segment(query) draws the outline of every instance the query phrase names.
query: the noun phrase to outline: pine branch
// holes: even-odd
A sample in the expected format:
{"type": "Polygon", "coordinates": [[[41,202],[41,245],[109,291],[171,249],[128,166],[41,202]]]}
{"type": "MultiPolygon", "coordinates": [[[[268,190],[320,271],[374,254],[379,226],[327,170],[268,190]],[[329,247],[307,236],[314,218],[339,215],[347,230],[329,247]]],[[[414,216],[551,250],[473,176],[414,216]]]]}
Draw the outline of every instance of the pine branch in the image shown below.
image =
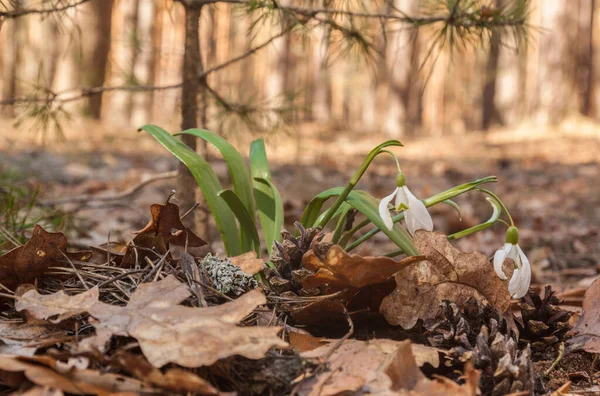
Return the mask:
{"type": "MultiPolygon", "coordinates": [[[[0,101],[0,106],[12,105],[26,103],[53,103],[64,104],[102,93],[115,91],[142,92],[160,91],[181,88],[185,81],[172,84],[164,85],[133,85],[103,86],[87,88],[78,88],[55,92],[48,89],[44,89],[47,95],[39,97],[25,97],[13,98],[0,101]]],[[[215,72],[230,66],[254,54],[267,46],[278,38],[283,36],[292,30],[294,26],[290,26],[256,46],[249,49],[245,52],[220,64],[206,70],[198,75],[199,81],[205,81],[207,76],[215,72]]]]}
{"type": "Polygon", "coordinates": [[[9,11],[0,11],[0,19],[12,19],[28,15],[36,14],[43,15],[65,11],[69,9],[77,7],[89,1],[90,0],[79,0],[73,3],[69,3],[60,6],[56,5],[50,8],[30,8],[16,9],[9,11]]]}

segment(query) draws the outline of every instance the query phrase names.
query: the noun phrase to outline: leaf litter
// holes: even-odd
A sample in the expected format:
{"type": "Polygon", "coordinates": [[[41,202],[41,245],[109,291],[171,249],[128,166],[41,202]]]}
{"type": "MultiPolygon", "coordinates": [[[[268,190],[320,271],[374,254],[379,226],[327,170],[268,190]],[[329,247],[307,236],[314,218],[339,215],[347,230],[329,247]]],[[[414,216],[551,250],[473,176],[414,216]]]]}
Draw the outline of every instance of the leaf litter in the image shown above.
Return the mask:
{"type": "MultiPolygon", "coordinates": [[[[152,206],[152,221],[120,252],[109,245],[86,252],[67,252],[66,237],[36,228],[29,242],[1,257],[5,289],[16,291],[12,298],[5,292],[7,310],[0,328],[0,382],[7,388],[31,394],[150,394],[179,393],[214,394],[231,391],[246,394],[291,393],[307,395],[365,394],[414,395],[455,394],[503,394],[513,392],[544,393],[549,382],[537,367],[555,358],[557,370],[574,355],[561,356],[561,347],[568,339],[569,319],[551,288],[539,295],[531,290],[519,305],[511,304],[506,281],[497,278],[486,255],[462,252],[451,245],[443,234],[418,231],[414,242],[423,255],[404,260],[346,254],[341,247],[322,241],[321,230],[301,230],[298,237],[284,232],[284,243],[273,251],[272,261],[279,271],[270,273],[263,261],[252,253],[237,257],[200,259],[186,250],[204,243],[180,223],[178,207],[170,203],[152,206]],[[257,282],[237,282],[235,277],[210,270],[209,261],[225,263],[246,280],[262,271],[280,288],[260,290],[257,282]],[[542,358],[535,352],[543,347],[550,351],[542,358]],[[213,287],[231,281],[229,289],[213,287]],[[346,334],[340,340],[340,327],[346,334]],[[175,254],[175,246],[184,250],[175,254]]],[[[586,295],[583,314],[567,349],[594,350],[593,343],[600,334],[594,323],[597,297],[593,286],[586,295]]],[[[510,273],[510,261],[504,271],[510,273]]]]}

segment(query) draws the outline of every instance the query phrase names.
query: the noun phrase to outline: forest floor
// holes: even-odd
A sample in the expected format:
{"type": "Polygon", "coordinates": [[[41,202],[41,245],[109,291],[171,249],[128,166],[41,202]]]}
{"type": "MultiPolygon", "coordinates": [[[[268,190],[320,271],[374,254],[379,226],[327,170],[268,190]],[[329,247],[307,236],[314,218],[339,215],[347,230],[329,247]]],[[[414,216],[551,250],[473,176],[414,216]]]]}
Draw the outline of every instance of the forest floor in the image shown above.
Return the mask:
{"type": "MultiPolygon", "coordinates": [[[[525,125],[517,129],[449,136],[400,138],[405,147],[396,150],[411,189],[418,197],[425,197],[453,186],[489,175],[498,175],[499,182],[491,187],[506,203],[521,231],[521,245],[531,255],[535,280],[576,286],[579,275],[586,279],[600,269],[600,126],[578,119],[551,129],[525,125]]],[[[15,171],[30,184],[40,185],[40,201],[49,201],[92,194],[103,195],[117,194],[158,173],[176,169],[178,162],[151,137],[135,132],[134,128],[118,131],[102,125],[79,124],[65,130],[66,142],[53,141],[53,136],[47,136],[48,144],[40,145],[38,136],[7,129],[0,131],[1,172],[15,171]]],[[[330,130],[307,124],[290,134],[272,135],[266,138],[267,151],[275,182],[285,202],[286,226],[293,227],[310,199],[325,189],[345,185],[370,149],[390,137],[374,134],[330,130]]],[[[132,236],[131,232],[147,224],[149,205],[162,202],[175,185],[173,179],[150,184],[133,197],[112,202],[94,201],[59,206],[72,215],[68,217],[72,227],[66,227],[72,243],[95,245],[105,242],[109,232],[113,241],[128,242],[132,236]]],[[[486,220],[491,209],[481,195],[472,193],[458,199],[463,215],[462,224],[451,207],[432,208],[435,229],[448,234],[486,220]]],[[[375,161],[358,186],[379,198],[388,194],[394,186],[395,166],[391,159],[384,156],[375,161]]],[[[489,256],[503,243],[504,227],[498,226],[457,243],[465,251],[478,250],[489,256]]],[[[212,165],[225,186],[229,182],[226,164],[211,150],[212,165]]],[[[356,251],[361,254],[374,254],[385,248],[386,238],[382,237],[356,251]]],[[[251,140],[232,137],[231,142],[244,154],[251,140]]],[[[218,241],[217,230],[212,226],[212,236],[202,236],[210,241],[218,241]]],[[[222,244],[214,242],[210,249],[222,253],[222,244]]]]}
{"type": "MultiPolygon", "coordinates": [[[[574,311],[579,311],[584,291],[600,274],[600,127],[582,119],[565,123],[552,129],[524,125],[516,129],[433,137],[401,137],[405,147],[395,150],[412,191],[419,197],[425,197],[453,186],[489,175],[498,175],[498,183],[490,187],[506,203],[521,231],[521,246],[531,261],[533,273],[532,285],[540,288],[549,283],[564,296],[574,311]]],[[[176,169],[177,161],[149,136],[136,133],[134,129],[115,130],[106,126],[83,123],[74,123],[65,130],[67,141],[55,143],[49,135],[47,145],[41,145],[38,138],[7,127],[0,131],[0,172],[4,184],[9,179],[40,187],[39,202],[67,199],[87,194],[108,195],[121,192],[157,173],[176,169]]],[[[290,134],[272,135],[266,139],[273,180],[283,196],[286,209],[286,227],[293,228],[307,202],[321,190],[345,185],[369,150],[389,137],[381,135],[332,130],[308,124],[290,134]]],[[[63,219],[69,224],[64,231],[73,246],[99,245],[109,240],[127,243],[133,236],[131,231],[143,228],[149,220],[149,205],[163,202],[174,186],[173,179],[154,182],[133,197],[120,201],[87,200],[83,203],[67,203],[56,206],[70,214],[63,219]]],[[[491,209],[482,195],[473,192],[457,199],[464,219],[460,222],[453,208],[442,206],[431,209],[435,230],[448,234],[484,221],[490,216],[491,209]]],[[[358,186],[377,197],[388,195],[394,187],[395,165],[389,157],[382,156],[374,162],[358,186]]],[[[458,241],[457,246],[464,251],[479,251],[490,257],[504,242],[505,227],[497,225],[490,229],[458,241]]],[[[382,235],[352,252],[364,255],[379,255],[394,249],[382,235]]],[[[229,183],[226,164],[211,150],[211,160],[224,185],[229,183]]],[[[223,252],[214,225],[210,235],[199,235],[211,242],[210,251],[223,252]]],[[[245,154],[250,139],[231,139],[232,143],[245,154]]],[[[560,373],[568,379],[571,368],[565,366],[560,373]]],[[[558,377],[556,387],[562,385],[558,377]]]]}

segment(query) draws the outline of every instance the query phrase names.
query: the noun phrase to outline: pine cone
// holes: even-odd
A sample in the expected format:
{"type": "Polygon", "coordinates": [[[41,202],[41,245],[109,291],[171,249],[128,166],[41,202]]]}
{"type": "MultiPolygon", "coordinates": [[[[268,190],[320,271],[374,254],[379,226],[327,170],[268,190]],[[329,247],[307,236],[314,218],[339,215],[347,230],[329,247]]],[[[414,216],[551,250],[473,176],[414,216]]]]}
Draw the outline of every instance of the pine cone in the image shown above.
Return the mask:
{"type": "Polygon", "coordinates": [[[481,372],[481,379],[480,386],[483,394],[492,395],[500,395],[532,389],[533,385],[533,367],[531,363],[531,351],[528,345],[520,351],[516,342],[511,336],[507,322],[499,311],[489,305],[483,305],[472,297],[467,303],[464,309],[460,309],[452,302],[444,301],[442,305],[443,318],[425,324],[429,343],[434,347],[451,348],[447,354],[455,364],[461,365],[469,361],[481,372]]]}
{"type": "Polygon", "coordinates": [[[520,303],[522,315],[522,325],[518,323],[520,334],[520,344],[530,343],[532,348],[534,361],[541,360],[554,360],[556,353],[556,346],[565,339],[566,334],[570,329],[569,320],[571,316],[571,312],[560,308],[561,300],[555,296],[551,286],[546,286],[543,299],[530,288],[528,294],[522,298],[520,303]]]}
{"type": "Polygon", "coordinates": [[[270,259],[277,269],[277,273],[274,271],[267,271],[267,276],[274,292],[279,295],[286,292],[292,292],[296,294],[311,295],[311,291],[302,290],[302,280],[313,272],[302,267],[302,258],[304,254],[312,248],[314,244],[321,241],[324,235],[319,227],[305,229],[299,222],[295,222],[294,224],[300,235],[296,237],[284,230],[282,234],[283,239],[281,243],[275,241],[270,259]]]}

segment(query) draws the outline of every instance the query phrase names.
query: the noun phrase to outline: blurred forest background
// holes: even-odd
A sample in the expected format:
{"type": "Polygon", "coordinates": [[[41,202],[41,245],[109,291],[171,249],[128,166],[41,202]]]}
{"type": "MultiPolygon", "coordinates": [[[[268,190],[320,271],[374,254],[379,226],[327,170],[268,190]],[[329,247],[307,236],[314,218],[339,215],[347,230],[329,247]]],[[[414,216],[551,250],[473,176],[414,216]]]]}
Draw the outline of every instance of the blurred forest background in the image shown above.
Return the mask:
{"type": "MultiPolygon", "coordinates": [[[[366,57],[347,50],[338,33],[324,26],[303,34],[277,36],[282,28],[278,20],[260,20],[260,28],[249,31],[253,22],[238,5],[223,3],[203,9],[200,24],[201,63],[207,68],[218,65],[268,40],[270,44],[243,60],[208,76],[207,82],[214,92],[202,101],[207,115],[202,126],[227,134],[234,134],[244,126],[222,110],[237,109],[238,118],[252,121],[250,130],[271,129],[277,126],[316,123],[335,129],[380,132],[394,138],[410,135],[444,135],[499,126],[512,127],[526,120],[545,125],[558,123],[576,114],[600,121],[600,8],[595,0],[531,0],[529,7],[526,48],[512,34],[498,29],[482,38],[482,44],[448,51],[440,48],[431,51],[435,31],[427,26],[418,29],[406,24],[386,24],[375,18],[360,26],[371,40],[372,48],[366,57]]],[[[185,11],[176,2],[160,0],[93,0],[61,12],[4,19],[0,32],[0,67],[1,117],[6,119],[42,113],[52,107],[47,103],[26,100],[32,97],[55,98],[52,117],[86,117],[121,127],[137,127],[148,122],[178,126],[181,89],[173,89],[181,84],[185,31],[185,11]]],[[[396,0],[392,2],[358,2],[363,12],[390,14],[392,7],[417,17],[426,1],[396,0]]],[[[39,5],[39,0],[3,0],[5,9],[27,9],[39,5]]],[[[490,10],[511,4],[510,0],[489,1],[490,10]]]]}

